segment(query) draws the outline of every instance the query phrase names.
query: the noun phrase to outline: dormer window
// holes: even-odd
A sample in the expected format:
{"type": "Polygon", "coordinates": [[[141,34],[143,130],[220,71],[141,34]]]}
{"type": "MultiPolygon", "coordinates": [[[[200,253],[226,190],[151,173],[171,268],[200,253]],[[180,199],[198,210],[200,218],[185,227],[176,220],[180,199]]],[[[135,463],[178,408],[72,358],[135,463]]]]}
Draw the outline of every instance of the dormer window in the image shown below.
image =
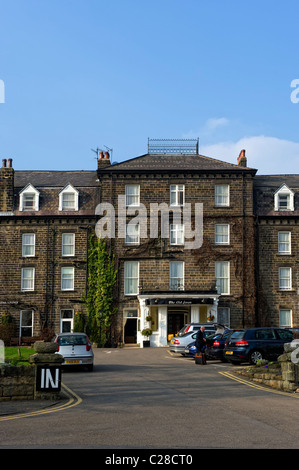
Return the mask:
{"type": "Polygon", "coordinates": [[[60,191],[59,196],[59,210],[62,211],[78,211],[79,207],[79,191],[70,184],[68,184],[64,189],[60,191]]]}
{"type": "Polygon", "coordinates": [[[275,192],[274,197],[274,201],[275,211],[294,211],[294,192],[285,184],[284,184],[275,192]]]}
{"type": "Polygon", "coordinates": [[[28,184],[20,193],[20,201],[19,210],[22,211],[38,211],[39,209],[39,197],[40,193],[39,192],[32,184],[28,184]]]}

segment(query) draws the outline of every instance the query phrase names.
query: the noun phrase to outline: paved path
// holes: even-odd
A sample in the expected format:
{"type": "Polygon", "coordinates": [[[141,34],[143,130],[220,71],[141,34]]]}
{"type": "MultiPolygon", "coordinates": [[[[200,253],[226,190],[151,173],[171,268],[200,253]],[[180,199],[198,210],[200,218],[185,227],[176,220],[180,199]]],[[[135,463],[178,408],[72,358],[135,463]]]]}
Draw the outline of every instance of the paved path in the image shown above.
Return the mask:
{"type": "Polygon", "coordinates": [[[193,360],[170,354],[167,348],[155,348],[137,349],[125,348],[121,349],[95,349],[96,364],[93,372],[72,371],[63,373],[63,382],[74,395],[70,404],[71,396],[60,404],[53,404],[53,409],[46,408],[43,412],[4,420],[4,413],[0,419],[0,447],[5,448],[75,448],[130,449],[134,448],[159,449],[225,449],[247,448],[252,449],[299,448],[299,423],[297,419],[299,405],[298,396],[280,393],[234,380],[224,374],[232,371],[234,366],[211,361],[205,366],[196,366],[193,360]]]}

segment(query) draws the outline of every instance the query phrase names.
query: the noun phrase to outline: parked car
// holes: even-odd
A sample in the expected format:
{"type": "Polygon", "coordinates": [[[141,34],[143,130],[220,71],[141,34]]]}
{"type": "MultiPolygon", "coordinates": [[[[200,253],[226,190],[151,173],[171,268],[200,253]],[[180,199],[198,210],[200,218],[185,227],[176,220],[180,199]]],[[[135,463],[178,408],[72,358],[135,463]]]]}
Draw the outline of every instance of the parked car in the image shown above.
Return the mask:
{"type": "MultiPolygon", "coordinates": [[[[189,332],[182,336],[172,337],[170,343],[169,347],[171,352],[180,353],[184,356],[186,355],[185,351],[185,347],[190,343],[193,342],[195,343],[198,329],[194,332],[189,332]]],[[[205,330],[205,334],[204,332],[205,337],[206,337],[210,336],[210,332],[205,330]]]]}
{"type": "Polygon", "coordinates": [[[287,329],[271,327],[265,328],[262,327],[258,328],[242,329],[233,331],[226,341],[226,344],[224,349],[225,357],[228,361],[234,364],[245,362],[256,364],[259,359],[277,360],[278,356],[282,354],[284,350],[284,344],[293,341],[293,334],[287,329]]]}
{"type": "Polygon", "coordinates": [[[185,356],[185,347],[191,342],[196,340],[197,331],[195,332],[191,331],[181,336],[173,337],[172,337],[170,341],[169,348],[171,352],[180,353],[185,356]]]}
{"type": "Polygon", "coordinates": [[[228,361],[224,354],[224,350],[225,342],[231,334],[233,330],[227,329],[222,333],[217,333],[211,337],[209,341],[207,341],[207,343],[206,354],[208,359],[216,360],[220,360],[220,361],[224,362],[228,361]]]}
{"type": "MultiPolygon", "coordinates": [[[[233,330],[225,329],[224,333],[214,333],[216,334],[206,336],[207,346],[205,350],[207,358],[213,360],[218,359],[226,363],[226,359],[223,353],[225,342],[229,335],[230,335],[233,330]]],[[[195,340],[194,342],[188,344],[185,349],[185,356],[194,356],[196,352],[195,340]]]]}
{"type": "Polygon", "coordinates": [[[185,324],[183,328],[178,332],[177,336],[182,336],[188,333],[193,332],[197,332],[203,325],[205,328],[205,333],[208,334],[212,334],[216,332],[217,331],[223,331],[226,327],[218,323],[206,322],[204,323],[189,323],[185,324]]]}
{"type": "Polygon", "coordinates": [[[190,343],[185,347],[185,356],[190,357],[194,357],[196,352],[196,348],[195,341],[190,343]]]}
{"type": "Polygon", "coordinates": [[[55,338],[54,342],[58,343],[59,348],[57,353],[64,357],[64,361],[61,366],[85,366],[89,371],[93,370],[94,359],[94,355],[91,343],[89,339],[86,334],[82,333],[60,333],[55,338]]]}

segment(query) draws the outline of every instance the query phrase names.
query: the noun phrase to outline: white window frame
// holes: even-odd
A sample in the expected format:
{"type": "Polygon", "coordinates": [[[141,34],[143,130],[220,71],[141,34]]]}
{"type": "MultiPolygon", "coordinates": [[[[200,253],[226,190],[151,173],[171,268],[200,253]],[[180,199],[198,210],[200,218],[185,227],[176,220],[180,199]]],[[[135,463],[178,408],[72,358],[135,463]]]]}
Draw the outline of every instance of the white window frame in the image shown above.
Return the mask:
{"type": "Polygon", "coordinates": [[[185,232],[183,224],[170,224],[170,245],[176,245],[180,246],[184,245],[184,232],[185,232]]]}
{"type": "Polygon", "coordinates": [[[125,243],[128,245],[139,245],[140,243],[140,224],[138,223],[132,224],[134,223],[129,223],[127,224],[126,225],[126,234],[125,243]]]}
{"type": "Polygon", "coordinates": [[[65,266],[61,268],[61,291],[74,291],[74,285],[75,271],[74,267],[70,266],[65,266]],[[66,283],[70,281],[70,287],[65,287],[64,283],[66,283]],[[66,270],[70,270],[69,271],[67,274],[66,270]]]}
{"type": "Polygon", "coordinates": [[[284,184],[275,192],[274,197],[274,210],[277,211],[294,211],[294,192],[285,184],[284,184]],[[281,196],[283,197],[287,197],[287,206],[282,206],[281,203],[281,199],[280,201],[281,196]]]}
{"type": "Polygon", "coordinates": [[[60,332],[62,333],[67,331],[63,331],[63,324],[70,324],[70,330],[69,332],[73,333],[74,323],[74,310],[70,308],[65,308],[60,310],[60,332]],[[63,318],[63,312],[65,312],[67,311],[72,313],[72,316],[68,318],[63,318]]]}
{"type": "Polygon", "coordinates": [[[278,253],[283,255],[287,255],[291,254],[291,232],[289,231],[279,231],[278,234],[278,253]],[[288,239],[286,240],[284,240],[282,239],[284,235],[288,235],[288,239]]]}
{"type": "Polygon", "coordinates": [[[25,309],[20,311],[20,320],[19,333],[19,337],[33,336],[34,320],[34,310],[29,309],[25,309]],[[23,325],[23,317],[25,312],[30,312],[31,314],[31,325],[23,325]],[[27,335],[22,334],[22,332],[24,328],[32,329],[31,330],[31,334],[27,335]]]}
{"type": "Polygon", "coordinates": [[[230,243],[230,225],[228,224],[215,224],[215,244],[218,245],[229,245],[230,243]]]}
{"type": "Polygon", "coordinates": [[[23,292],[30,291],[34,291],[35,285],[35,268],[33,267],[23,267],[21,270],[21,291],[23,292]],[[27,277],[24,276],[25,272],[31,272],[32,275],[27,277]]]}
{"type": "Polygon", "coordinates": [[[62,233],[61,242],[62,257],[71,257],[75,256],[75,233],[62,233]],[[71,243],[66,243],[64,239],[68,236],[73,238],[71,243]],[[65,254],[64,249],[68,247],[71,247],[71,253],[66,253],[65,254]]]}
{"type": "Polygon", "coordinates": [[[40,193],[30,182],[19,194],[19,210],[22,211],[39,211],[39,199],[40,193]],[[32,207],[26,207],[25,201],[27,196],[33,197],[32,198],[32,207]]]}
{"type": "Polygon", "coordinates": [[[230,295],[230,261],[216,261],[215,264],[215,278],[216,282],[217,292],[222,295],[230,295]],[[226,271],[222,273],[221,272],[221,271],[226,271]]]}
{"type": "Polygon", "coordinates": [[[292,326],[292,309],[282,308],[280,308],[279,311],[279,327],[282,328],[291,328],[292,326]],[[281,321],[286,319],[284,318],[287,317],[289,321],[281,321]]]}
{"type": "Polygon", "coordinates": [[[35,257],[35,238],[36,238],[34,233],[25,233],[23,234],[22,235],[22,257],[35,257]],[[26,237],[33,237],[33,239],[31,243],[26,242],[26,237]],[[26,250],[28,250],[29,248],[30,252],[31,250],[33,251],[29,254],[26,254],[26,250]]]}
{"type": "MultiPolygon", "coordinates": [[[[184,290],[184,286],[185,284],[184,280],[185,274],[185,265],[184,261],[171,261],[169,264],[169,288],[171,291],[175,291],[184,290]],[[182,275],[174,275],[173,270],[174,266],[179,266],[182,270],[182,275]]],[[[177,267],[175,270],[177,271],[177,267]]]]}
{"type": "Polygon", "coordinates": [[[279,270],[279,290],[283,291],[287,291],[292,290],[292,268],[290,267],[280,267],[279,270]],[[286,273],[287,272],[290,274],[286,275],[286,273]],[[285,273],[283,273],[283,270],[285,270],[285,273]]]}
{"type": "Polygon", "coordinates": [[[74,186],[69,183],[69,184],[64,187],[59,193],[59,211],[78,211],[79,209],[79,192],[74,186]],[[73,206],[67,207],[65,202],[64,199],[65,195],[69,195],[72,194],[74,198],[73,206]]]}
{"type": "Polygon", "coordinates": [[[185,202],[185,185],[183,184],[173,184],[175,185],[170,185],[170,206],[184,206],[185,202]]]}
{"type": "Polygon", "coordinates": [[[138,184],[128,184],[130,185],[125,185],[125,201],[126,207],[139,207],[140,205],[140,185],[138,184]],[[135,191],[131,192],[130,192],[133,188],[134,190],[135,191]]]}
{"type": "Polygon", "coordinates": [[[230,206],[230,185],[226,183],[224,184],[215,184],[215,206],[218,207],[226,207],[230,206]]]}
{"type": "Polygon", "coordinates": [[[127,261],[125,262],[124,263],[124,295],[128,296],[137,295],[139,294],[139,270],[140,268],[139,261],[127,261]],[[132,270],[133,264],[137,270],[137,275],[130,275],[129,271],[132,270]]]}

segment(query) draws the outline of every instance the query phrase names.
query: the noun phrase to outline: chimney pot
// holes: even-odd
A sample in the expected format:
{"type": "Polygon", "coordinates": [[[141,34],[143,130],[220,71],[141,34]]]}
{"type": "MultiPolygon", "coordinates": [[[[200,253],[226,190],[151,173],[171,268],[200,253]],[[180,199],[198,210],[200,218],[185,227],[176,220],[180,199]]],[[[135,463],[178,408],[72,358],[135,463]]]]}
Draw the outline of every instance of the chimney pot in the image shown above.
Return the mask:
{"type": "Polygon", "coordinates": [[[6,159],[2,159],[2,167],[5,168],[6,166],[7,160],[6,159]]]}
{"type": "Polygon", "coordinates": [[[101,151],[100,154],[100,159],[103,159],[104,157],[103,151],[101,151]]]}
{"type": "Polygon", "coordinates": [[[242,149],[240,153],[238,159],[238,165],[241,166],[246,167],[247,165],[247,159],[245,153],[245,149],[242,149]]]}
{"type": "Polygon", "coordinates": [[[109,159],[109,153],[107,150],[105,153],[105,159],[109,159]]]}
{"type": "Polygon", "coordinates": [[[8,167],[11,168],[12,168],[12,160],[10,157],[8,160],[8,167]]]}

